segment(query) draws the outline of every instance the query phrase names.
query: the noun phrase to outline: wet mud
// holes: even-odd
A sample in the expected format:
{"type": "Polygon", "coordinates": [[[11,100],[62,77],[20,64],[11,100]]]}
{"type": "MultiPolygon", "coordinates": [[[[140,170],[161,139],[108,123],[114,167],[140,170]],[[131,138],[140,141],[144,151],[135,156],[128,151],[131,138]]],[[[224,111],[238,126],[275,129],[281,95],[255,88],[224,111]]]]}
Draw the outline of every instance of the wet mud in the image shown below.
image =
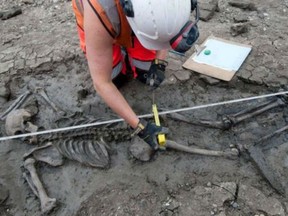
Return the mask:
{"type": "MultiPolygon", "coordinates": [[[[109,168],[102,169],[86,166],[76,161],[66,159],[61,166],[54,167],[40,161],[36,162],[35,166],[40,179],[49,197],[56,198],[57,206],[50,211],[50,215],[164,215],[191,215],[200,216],[205,215],[232,216],[248,215],[283,216],[287,215],[287,161],[288,141],[287,130],[269,138],[257,146],[263,155],[272,175],[277,172],[277,180],[285,189],[282,194],[269,180],[249,153],[249,148],[262,138],[288,125],[288,117],[287,105],[276,107],[239,123],[226,130],[202,126],[192,123],[200,120],[219,121],[226,116],[232,115],[274,99],[274,97],[189,111],[180,113],[193,124],[178,121],[167,116],[161,116],[161,123],[170,129],[167,138],[185,146],[221,151],[236,147],[241,153],[235,161],[226,158],[191,154],[169,149],[156,152],[148,163],[134,159],[128,148],[133,144],[131,140],[111,141],[107,143],[110,161],[109,168]]],[[[32,93],[22,107],[34,112],[30,121],[42,130],[52,129],[63,126],[56,121],[66,116],[73,116],[68,120],[77,122],[82,117],[104,121],[118,118],[105,104],[93,88],[85,58],[79,49],[76,28],[70,1],[58,0],[41,1],[23,0],[3,2],[0,11],[10,11],[16,6],[20,7],[22,12],[0,21],[1,36],[0,43],[0,114],[6,111],[19,96],[28,91],[32,93]],[[37,94],[37,88],[42,88],[58,110],[37,94]]],[[[233,79],[228,82],[221,81],[182,69],[182,65],[195,50],[191,50],[183,57],[169,52],[165,83],[154,92],[158,108],[164,110],[171,110],[278,92],[286,89],[288,82],[287,62],[288,2],[284,0],[274,1],[254,1],[252,6],[221,1],[199,1],[202,5],[203,17],[199,25],[201,33],[199,44],[210,35],[253,45],[253,50],[233,79]],[[243,32],[235,32],[235,23],[244,23],[248,29],[243,32]],[[218,7],[207,7],[217,3],[218,7]]],[[[35,148],[35,144],[28,144],[27,140],[15,139],[0,142],[0,215],[41,215],[41,209],[38,197],[34,195],[23,175],[23,155],[35,148]]],[[[120,90],[138,115],[151,113],[152,95],[148,87],[143,85],[136,80],[129,80],[120,90]]],[[[0,123],[0,137],[7,136],[3,119],[0,123]]]]}

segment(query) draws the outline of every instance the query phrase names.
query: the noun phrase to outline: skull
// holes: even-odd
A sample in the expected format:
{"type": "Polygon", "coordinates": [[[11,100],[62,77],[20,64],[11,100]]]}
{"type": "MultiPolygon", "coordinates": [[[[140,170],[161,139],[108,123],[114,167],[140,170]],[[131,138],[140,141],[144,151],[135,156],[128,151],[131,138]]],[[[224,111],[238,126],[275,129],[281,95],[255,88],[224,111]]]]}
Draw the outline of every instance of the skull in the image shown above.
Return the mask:
{"type": "Polygon", "coordinates": [[[5,123],[5,127],[7,135],[11,136],[14,135],[21,134],[29,132],[36,132],[38,129],[38,127],[30,122],[28,121],[31,119],[32,115],[27,110],[23,109],[15,109],[7,115],[6,121],[5,123]]]}

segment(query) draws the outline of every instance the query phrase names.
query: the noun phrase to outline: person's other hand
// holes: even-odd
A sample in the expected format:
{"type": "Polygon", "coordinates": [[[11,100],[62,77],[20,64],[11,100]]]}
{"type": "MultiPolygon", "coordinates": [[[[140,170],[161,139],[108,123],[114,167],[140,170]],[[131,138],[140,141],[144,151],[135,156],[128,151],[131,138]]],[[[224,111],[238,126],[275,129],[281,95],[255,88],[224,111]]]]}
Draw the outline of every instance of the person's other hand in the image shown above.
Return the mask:
{"type": "Polygon", "coordinates": [[[144,140],[153,150],[157,150],[159,146],[157,139],[157,135],[162,134],[167,134],[169,131],[169,129],[165,127],[155,125],[154,123],[150,123],[146,121],[143,119],[142,118],[139,122],[137,127],[132,135],[132,136],[137,134],[140,138],[144,140]]]}
{"type": "Polygon", "coordinates": [[[165,69],[168,64],[168,62],[158,59],[154,59],[152,63],[148,72],[147,73],[147,77],[146,84],[153,87],[153,88],[157,88],[162,83],[165,78],[165,69]]]}

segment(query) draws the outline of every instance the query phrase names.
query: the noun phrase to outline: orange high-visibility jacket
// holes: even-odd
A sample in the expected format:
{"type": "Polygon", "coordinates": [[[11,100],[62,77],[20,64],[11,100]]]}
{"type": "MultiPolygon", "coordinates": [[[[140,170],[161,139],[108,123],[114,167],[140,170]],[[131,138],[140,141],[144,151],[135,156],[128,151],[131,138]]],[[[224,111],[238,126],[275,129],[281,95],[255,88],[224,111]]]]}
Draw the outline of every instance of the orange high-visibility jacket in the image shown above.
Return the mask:
{"type": "MultiPolygon", "coordinates": [[[[90,5],[100,20],[103,24],[103,25],[114,40],[114,44],[120,45],[124,47],[132,47],[132,31],[128,23],[127,19],[121,6],[119,0],[87,0],[90,5]]],[[[78,32],[80,41],[80,45],[83,51],[86,52],[85,36],[84,29],[83,24],[84,26],[84,12],[83,7],[82,0],[72,0],[72,4],[73,8],[76,18],[78,32]]]]}

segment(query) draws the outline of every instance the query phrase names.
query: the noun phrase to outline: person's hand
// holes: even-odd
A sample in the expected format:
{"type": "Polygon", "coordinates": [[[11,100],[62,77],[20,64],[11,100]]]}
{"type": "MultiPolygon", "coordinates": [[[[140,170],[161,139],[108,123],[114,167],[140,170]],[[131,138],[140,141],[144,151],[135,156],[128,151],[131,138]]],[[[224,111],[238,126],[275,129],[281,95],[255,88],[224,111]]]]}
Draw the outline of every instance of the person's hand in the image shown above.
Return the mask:
{"type": "Polygon", "coordinates": [[[168,62],[158,59],[154,59],[152,63],[148,72],[147,73],[147,77],[146,84],[147,84],[155,88],[156,88],[162,83],[165,78],[165,69],[168,64],[168,62]]]}
{"type": "Polygon", "coordinates": [[[160,134],[167,134],[169,131],[169,129],[165,127],[158,126],[153,123],[150,123],[146,121],[143,119],[141,119],[138,124],[136,129],[135,130],[132,134],[132,136],[137,135],[147,143],[153,150],[157,150],[159,146],[157,139],[157,135],[160,134]]]}

